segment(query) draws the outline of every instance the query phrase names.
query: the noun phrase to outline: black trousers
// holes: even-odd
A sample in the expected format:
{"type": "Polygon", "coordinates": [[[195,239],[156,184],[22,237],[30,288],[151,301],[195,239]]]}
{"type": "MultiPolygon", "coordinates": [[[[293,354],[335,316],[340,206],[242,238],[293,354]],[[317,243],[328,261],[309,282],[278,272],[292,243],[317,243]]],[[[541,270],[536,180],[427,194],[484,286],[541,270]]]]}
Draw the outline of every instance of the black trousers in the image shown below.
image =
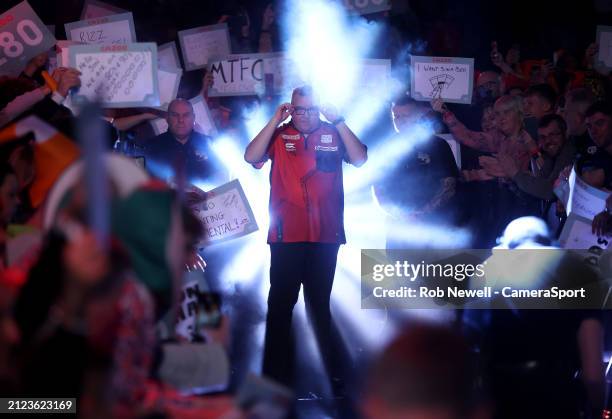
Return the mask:
{"type": "Polygon", "coordinates": [[[307,312],[312,323],[323,360],[330,378],[335,378],[340,364],[338,357],[338,349],[332,337],[332,322],[330,310],[330,300],[339,246],[338,244],[317,243],[270,243],[271,257],[270,278],[271,286],[268,299],[263,367],[263,374],[292,388],[293,386],[294,341],[291,329],[293,309],[299,296],[300,286],[304,285],[304,296],[307,312]]]}

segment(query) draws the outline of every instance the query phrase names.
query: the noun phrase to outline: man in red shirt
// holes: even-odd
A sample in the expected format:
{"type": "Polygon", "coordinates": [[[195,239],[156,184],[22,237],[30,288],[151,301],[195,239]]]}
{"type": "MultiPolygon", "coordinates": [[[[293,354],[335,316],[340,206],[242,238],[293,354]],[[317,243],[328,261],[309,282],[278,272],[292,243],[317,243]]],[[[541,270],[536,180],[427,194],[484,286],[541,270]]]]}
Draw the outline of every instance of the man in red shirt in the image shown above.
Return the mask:
{"type": "Polygon", "coordinates": [[[292,387],[293,343],[291,333],[292,312],[303,283],[305,301],[328,372],[332,380],[339,379],[339,362],[336,345],[332,345],[330,299],[339,245],[344,243],[342,160],[360,167],[367,159],[367,150],[334,109],[318,107],[311,88],[306,86],[294,90],[291,102],[280,105],[270,121],[250,143],[245,151],[245,160],[259,169],[267,159],[272,159],[270,206],[270,224],[268,236],[271,252],[270,283],[263,368],[263,374],[292,387]],[[323,114],[330,124],[319,120],[319,113],[323,114]],[[278,126],[291,115],[291,122],[278,126]]]}

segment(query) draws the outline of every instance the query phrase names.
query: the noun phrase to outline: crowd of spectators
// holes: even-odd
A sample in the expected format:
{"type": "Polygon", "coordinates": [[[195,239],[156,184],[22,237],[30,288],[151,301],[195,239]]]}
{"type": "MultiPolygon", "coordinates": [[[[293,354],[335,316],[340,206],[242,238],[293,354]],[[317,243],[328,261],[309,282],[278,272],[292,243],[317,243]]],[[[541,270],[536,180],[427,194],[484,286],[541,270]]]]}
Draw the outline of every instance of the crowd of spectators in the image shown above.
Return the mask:
{"type": "MultiPolygon", "coordinates": [[[[260,97],[215,98],[207,96],[214,79],[204,69],[184,73],[178,95],[166,112],[155,109],[104,109],[99,132],[108,152],[148,157],[150,175],[128,187],[111,174],[109,191],[103,200],[110,219],[105,241],[89,221],[91,197],[83,175],[68,183],[49,221],[46,194],[60,182],[60,172],[49,171],[47,166],[75,153],[79,119],[64,103],[80,82],[80,72],[69,67],[52,71],[53,87],[42,75],[49,65],[47,52],[31,59],[18,77],[0,76],[0,395],[9,396],[77,397],[82,417],[224,417],[277,417],[279,410],[264,403],[235,406],[228,393],[202,398],[180,394],[159,378],[163,340],[190,344],[199,339],[228,351],[229,318],[222,317],[221,328],[187,336],[159,330],[177,308],[177,288],[186,271],[203,271],[204,264],[197,252],[202,227],[190,207],[208,197],[190,181],[228,178],[213,157],[209,143],[216,139],[193,132],[193,109],[188,99],[201,95],[210,110],[220,136],[229,134],[243,146],[249,142],[244,123],[255,107],[270,111],[284,98],[265,95],[260,97]],[[43,121],[48,138],[71,144],[57,154],[40,152],[38,121],[43,121]],[[169,132],[155,137],[150,121],[160,117],[168,119],[169,132]],[[180,173],[156,171],[155,159],[163,160],[180,173]],[[20,124],[25,135],[14,134],[10,124],[20,124]],[[174,144],[170,152],[164,141],[174,144]]],[[[504,49],[493,40],[475,66],[473,101],[468,105],[445,104],[441,97],[429,103],[410,100],[407,79],[401,96],[389,101],[389,110],[379,123],[394,126],[400,136],[425,119],[436,121],[433,142],[411,154],[409,164],[373,185],[381,205],[394,207],[389,216],[402,223],[431,223],[468,229],[472,248],[492,248],[510,221],[527,216],[539,217],[550,231],[550,244],[558,240],[568,214],[556,190],[568,180],[573,169],[587,184],[608,194],[606,205],[591,221],[593,232],[603,237],[612,235],[612,72],[596,66],[597,45],[593,43],[575,51],[551,44],[548,53],[554,60],[523,56],[518,44],[504,49]],[[461,146],[461,164],[458,168],[444,142],[434,136],[448,134],[461,146]]],[[[476,380],[463,338],[445,330],[420,326],[397,340],[375,364],[365,390],[363,414],[373,417],[469,417],[488,417],[484,393],[469,388],[476,380]],[[432,346],[440,352],[427,353],[432,346]]],[[[232,53],[263,53],[283,50],[280,4],[227,1],[223,3],[158,1],[145,8],[137,1],[134,10],[139,40],[174,41],[178,30],[218,23],[228,23],[232,53]],[[181,13],[182,8],[198,14],[181,13]]],[[[402,46],[413,34],[406,28],[415,15],[379,13],[365,18],[385,24],[385,35],[376,51],[393,60],[396,74],[403,74],[402,46]]],[[[572,345],[571,357],[588,352],[588,336],[598,336],[599,330],[576,337],[596,316],[571,317],[574,336],[564,331],[553,335],[557,345],[572,345]]],[[[418,53],[434,55],[447,50],[436,47],[436,36],[418,53]]],[[[59,16],[59,9],[47,12],[58,24],[76,20],[75,16],[59,16]]],[[[590,389],[601,384],[598,369],[588,376],[590,389]]],[[[375,144],[379,138],[362,137],[365,144],[375,144]]],[[[386,244],[400,246],[397,236],[386,244]]],[[[76,11],[81,1],[70,0],[76,11]]],[[[600,408],[601,400],[589,400],[600,408]]]]}

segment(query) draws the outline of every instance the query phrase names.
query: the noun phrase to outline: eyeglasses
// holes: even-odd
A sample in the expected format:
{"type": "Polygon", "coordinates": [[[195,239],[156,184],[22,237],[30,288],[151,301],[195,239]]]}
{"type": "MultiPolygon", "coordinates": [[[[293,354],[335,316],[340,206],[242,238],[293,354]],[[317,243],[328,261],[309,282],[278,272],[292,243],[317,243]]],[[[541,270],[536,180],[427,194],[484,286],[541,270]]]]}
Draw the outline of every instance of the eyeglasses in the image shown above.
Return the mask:
{"type": "Polygon", "coordinates": [[[307,114],[310,116],[314,116],[319,114],[319,108],[317,107],[306,108],[302,107],[294,107],[292,112],[296,115],[303,115],[307,114]]]}

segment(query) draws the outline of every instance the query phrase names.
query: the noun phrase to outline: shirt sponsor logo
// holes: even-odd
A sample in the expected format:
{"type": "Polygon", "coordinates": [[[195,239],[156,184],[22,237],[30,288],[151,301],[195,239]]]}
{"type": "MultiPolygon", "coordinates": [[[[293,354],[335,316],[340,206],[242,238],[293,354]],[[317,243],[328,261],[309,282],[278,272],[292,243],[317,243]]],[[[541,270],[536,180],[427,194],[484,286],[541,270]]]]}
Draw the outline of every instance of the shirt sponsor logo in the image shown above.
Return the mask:
{"type": "Polygon", "coordinates": [[[292,135],[282,134],[281,137],[282,139],[287,140],[298,140],[301,138],[300,134],[292,135]]]}
{"type": "Polygon", "coordinates": [[[333,139],[331,134],[324,134],[322,135],[321,136],[321,143],[327,144],[333,142],[333,139]]]}
{"type": "Polygon", "coordinates": [[[285,145],[286,151],[291,152],[295,152],[296,150],[295,144],[290,142],[286,142],[285,145]]]}
{"type": "Polygon", "coordinates": [[[587,149],[587,153],[591,155],[592,155],[596,153],[598,149],[597,146],[589,146],[587,149]]]}
{"type": "Polygon", "coordinates": [[[315,146],[315,151],[320,151],[333,152],[338,151],[338,147],[336,146],[317,146],[319,145],[315,146]]]}

